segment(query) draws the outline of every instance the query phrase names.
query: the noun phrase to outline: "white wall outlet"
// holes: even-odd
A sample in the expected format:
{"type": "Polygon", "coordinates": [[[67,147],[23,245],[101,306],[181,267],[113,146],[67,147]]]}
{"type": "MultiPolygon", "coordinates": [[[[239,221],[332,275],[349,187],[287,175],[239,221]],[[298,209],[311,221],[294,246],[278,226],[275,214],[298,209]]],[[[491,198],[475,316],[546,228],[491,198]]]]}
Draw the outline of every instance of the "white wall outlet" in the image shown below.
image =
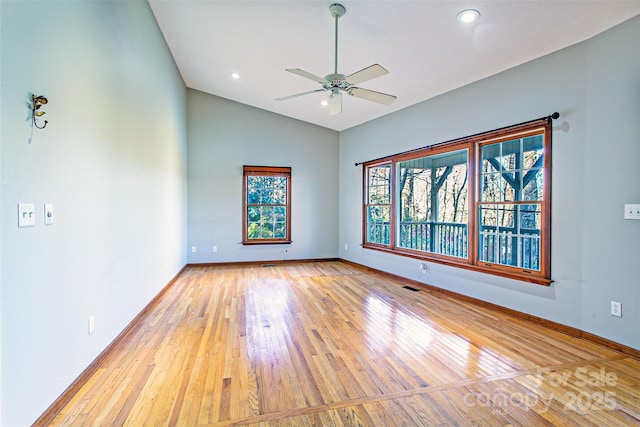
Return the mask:
{"type": "Polygon", "coordinates": [[[621,303],[616,301],[611,300],[613,301],[610,302],[611,306],[611,315],[613,316],[620,317],[622,316],[621,307],[621,303]]]}
{"type": "Polygon", "coordinates": [[[94,333],[95,329],[95,319],[93,315],[88,318],[88,334],[91,335],[94,333]]]}
{"type": "Polygon", "coordinates": [[[217,246],[213,245],[215,246],[212,246],[212,252],[217,252],[217,246]]]}
{"type": "Polygon", "coordinates": [[[345,251],[348,250],[348,245],[346,244],[344,244],[344,249],[345,251]]]}
{"type": "Polygon", "coordinates": [[[640,220],[640,204],[625,204],[624,217],[624,219],[631,219],[640,220]]]}
{"type": "Polygon", "coordinates": [[[53,204],[49,203],[45,203],[44,206],[44,223],[45,225],[49,225],[53,224],[55,213],[54,209],[53,204]]]}
{"type": "Polygon", "coordinates": [[[35,205],[32,203],[18,203],[18,227],[31,227],[35,225],[35,205]]]}
{"type": "Polygon", "coordinates": [[[191,252],[194,253],[196,252],[196,246],[192,246],[191,248],[191,252]]]}
{"type": "Polygon", "coordinates": [[[425,274],[427,272],[427,268],[428,268],[426,263],[421,263],[420,265],[420,269],[421,273],[425,274]]]}

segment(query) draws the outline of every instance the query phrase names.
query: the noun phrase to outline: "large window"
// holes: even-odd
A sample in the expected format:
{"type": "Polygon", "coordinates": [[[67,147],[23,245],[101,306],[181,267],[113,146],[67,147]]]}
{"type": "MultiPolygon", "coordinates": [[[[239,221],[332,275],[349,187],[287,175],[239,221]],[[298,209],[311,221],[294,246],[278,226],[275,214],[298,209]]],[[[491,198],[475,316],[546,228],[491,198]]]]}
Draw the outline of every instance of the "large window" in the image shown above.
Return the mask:
{"type": "Polygon", "coordinates": [[[243,244],[258,244],[291,243],[291,222],[290,218],[291,188],[291,168],[287,167],[243,166],[243,244]]]}
{"type": "Polygon", "coordinates": [[[550,118],[535,121],[377,160],[364,164],[364,223],[363,243],[365,247],[543,284],[550,284],[550,157],[551,137],[550,118]]]}

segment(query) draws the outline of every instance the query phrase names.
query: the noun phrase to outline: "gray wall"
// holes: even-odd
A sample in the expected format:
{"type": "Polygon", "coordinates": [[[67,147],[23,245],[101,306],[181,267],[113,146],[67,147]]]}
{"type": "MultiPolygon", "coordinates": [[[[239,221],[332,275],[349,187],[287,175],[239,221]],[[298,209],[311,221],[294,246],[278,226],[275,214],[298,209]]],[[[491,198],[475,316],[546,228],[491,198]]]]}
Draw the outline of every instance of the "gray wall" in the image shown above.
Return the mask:
{"type": "Polygon", "coordinates": [[[0,5],[2,23],[1,156],[1,343],[2,425],[27,425],[34,421],[172,278],[185,265],[186,225],[186,90],[147,3],[114,1],[2,1],[0,5]],[[32,129],[28,120],[31,92],[48,97],[50,103],[43,108],[50,123],[44,130],[32,129]],[[36,203],[36,225],[31,228],[17,228],[17,205],[20,201],[36,203]],[[53,225],[43,225],[43,203],[53,203],[57,214],[53,225]],[[95,334],[88,335],[88,317],[95,316],[95,334]]]}
{"type": "Polygon", "coordinates": [[[622,219],[624,203],[640,203],[640,179],[638,174],[640,122],[640,16],[590,40],[396,113],[340,133],[340,257],[359,263],[575,327],[640,350],[640,222],[622,219]],[[548,115],[555,111],[562,115],[553,127],[552,213],[552,286],[545,287],[431,263],[426,274],[420,273],[418,260],[363,249],[357,245],[361,242],[362,167],[353,167],[354,162],[367,160],[548,115]],[[609,313],[611,299],[622,302],[623,318],[612,317],[609,313]]]}
{"type": "Polygon", "coordinates": [[[327,129],[193,90],[188,90],[188,249],[187,258],[189,263],[335,258],[338,254],[338,133],[327,129]],[[240,243],[242,239],[242,167],[244,165],[290,166],[292,170],[292,243],[288,245],[270,245],[244,246],[240,243]],[[217,246],[217,252],[213,253],[213,245],[217,246]],[[190,252],[195,245],[196,253],[190,252]]]}

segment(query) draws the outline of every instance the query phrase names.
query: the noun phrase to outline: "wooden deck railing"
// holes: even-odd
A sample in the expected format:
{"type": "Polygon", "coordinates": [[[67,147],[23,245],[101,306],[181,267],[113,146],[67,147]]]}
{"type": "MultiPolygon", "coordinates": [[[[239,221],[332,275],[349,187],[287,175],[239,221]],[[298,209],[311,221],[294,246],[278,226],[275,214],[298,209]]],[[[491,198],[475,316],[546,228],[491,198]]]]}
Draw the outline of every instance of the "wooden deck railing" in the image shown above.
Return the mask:
{"type": "Polygon", "coordinates": [[[399,246],[405,248],[435,253],[457,257],[467,257],[467,225],[465,224],[446,222],[413,222],[401,221],[400,228],[399,246]]]}
{"type": "MultiPolygon", "coordinates": [[[[497,228],[484,226],[479,235],[479,259],[486,262],[517,266],[529,269],[539,269],[540,231],[536,229],[520,229],[519,234],[517,229],[504,227],[497,228]]],[[[401,221],[397,246],[402,248],[462,258],[468,258],[468,228],[466,224],[447,222],[419,222],[401,221]]],[[[389,223],[377,223],[369,229],[369,241],[385,244],[390,244],[390,229],[389,223]]]]}

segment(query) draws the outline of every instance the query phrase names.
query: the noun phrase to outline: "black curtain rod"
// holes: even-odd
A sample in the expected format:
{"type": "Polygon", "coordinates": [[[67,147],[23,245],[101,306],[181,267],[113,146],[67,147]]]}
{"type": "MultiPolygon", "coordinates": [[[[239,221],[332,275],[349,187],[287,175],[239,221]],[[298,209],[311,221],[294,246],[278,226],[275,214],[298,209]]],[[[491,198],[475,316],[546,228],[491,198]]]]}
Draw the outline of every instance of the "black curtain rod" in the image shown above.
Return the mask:
{"type": "Polygon", "coordinates": [[[356,162],[355,165],[356,167],[362,164],[366,163],[373,162],[384,159],[389,157],[402,155],[407,154],[427,148],[431,148],[439,146],[463,139],[473,138],[473,137],[487,133],[497,132],[501,130],[513,127],[520,126],[537,121],[544,120],[558,119],[560,115],[557,111],[548,116],[544,116],[540,118],[523,122],[515,125],[506,126],[489,131],[482,132],[461,138],[457,138],[427,146],[421,147],[390,155],[374,159],[364,162],[356,162]]]}

